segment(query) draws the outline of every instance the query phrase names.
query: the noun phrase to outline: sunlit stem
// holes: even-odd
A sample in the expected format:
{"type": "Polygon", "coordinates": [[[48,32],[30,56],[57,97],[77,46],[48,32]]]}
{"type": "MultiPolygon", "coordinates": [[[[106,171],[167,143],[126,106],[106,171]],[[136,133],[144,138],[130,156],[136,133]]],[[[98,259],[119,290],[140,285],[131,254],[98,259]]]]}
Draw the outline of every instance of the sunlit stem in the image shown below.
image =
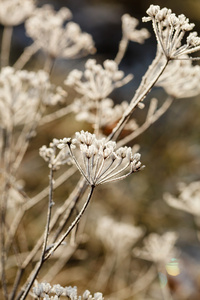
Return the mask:
{"type": "Polygon", "coordinates": [[[9,65],[10,50],[11,42],[12,37],[13,27],[9,26],[5,26],[3,32],[2,40],[1,53],[1,67],[4,67],[9,65]]]}

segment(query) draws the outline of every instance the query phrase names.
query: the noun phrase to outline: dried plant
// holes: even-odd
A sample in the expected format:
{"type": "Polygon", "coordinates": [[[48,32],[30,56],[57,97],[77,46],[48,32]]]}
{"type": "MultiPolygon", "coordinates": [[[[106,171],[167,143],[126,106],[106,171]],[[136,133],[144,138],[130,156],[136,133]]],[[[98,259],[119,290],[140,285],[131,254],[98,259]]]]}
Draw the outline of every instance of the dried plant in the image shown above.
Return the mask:
{"type": "MultiPolygon", "coordinates": [[[[53,281],[72,256],[81,258],[81,246],[85,241],[83,216],[88,216],[86,211],[96,190],[101,190],[101,184],[119,182],[127,178],[132,183],[132,174],[145,168],[140,161],[139,145],[133,145],[134,139],[143,133],[165,113],[175,99],[195,96],[200,94],[199,83],[199,65],[193,65],[194,59],[188,56],[200,50],[200,39],[195,31],[188,34],[184,43],[185,34],[193,30],[194,26],[184,15],[177,16],[168,9],[153,5],[147,10],[147,17],[142,18],[144,22],[151,21],[157,42],[156,56],[143,77],[141,83],[132,98],[117,104],[111,99],[113,91],[129,83],[133,78],[132,74],[126,75],[119,66],[131,41],[143,44],[150,35],[146,29],[136,29],[139,21],[127,14],[122,16],[122,36],[117,54],[114,59],[105,60],[102,64],[95,59],[89,58],[85,64],[85,70],[74,69],[65,75],[65,80],[58,86],[53,84],[52,73],[56,58],[75,59],[90,54],[94,54],[96,50],[91,35],[82,31],[78,24],[71,21],[72,13],[68,8],[64,7],[57,11],[49,5],[38,8],[33,0],[1,0],[0,5],[0,23],[4,26],[1,45],[0,98],[0,153],[1,159],[0,178],[0,244],[1,250],[0,269],[2,285],[2,299],[11,300],[23,300],[30,296],[37,299],[42,299],[103,300],[103,294],[99,292],[92,294],[87,290],[78,296],[77,287],[52,285],[53,281]],[[33,196],[26,194],[26,182],[20,179],[24,163],[25,156],[34,136],[43,129],[42,125],[52,122],[71,113],[77,120],[87,122],[87,130],[80,129],[73,134],[66,132],[66,136],[53,139],[49,146],[40,146],[39,153],[49,167],[49,185],[33,196]],[[26,34],[34,41],[24,51],[14,64],[10,67],[10,50],[13,26],[20,24],[25,21],[26,34]],[[160,103],[155,97],[151,99],[143,121],[137,119],[133,112],[145,108],[144,100],[154,86],[162,87],[168,96],[160,103]],[[45,62],[41,69],[28,71],[23,69],[32,56],[41,49],[45,57],[45,62]],[[24,215],[33,218],[36,214],[47,220],[44,225],[34,223],[34,235],[24,223],[24,215]],[[53,192],[64,183],[68,189],[66,198],[59,202],[53,192]],[[71,104],[66,104],[70,88],[76,95],[71,104]],[[47,210],[41,211],[40,202],[48,197],[47,210]],[[45,275],[50,282],[45,283],[45,275]],[[38,206],[37,213],[32,209],[38,206]],[[36,282],[42,278],[43,283],[36,282]]],[[[160,236],[154,232],[144,239],[144,247],[141,251],[136,245],[143,238],[145,230],[140,226],[133,225],[133,221],[127,223],[115,221],[110,217],[99,217],[103,214],[98,214],[94,237],[99,236],[105,251],[103,263],[91,284],[105,291],[113,274],[113,284],[110,284],[109,299],[116,299],[122,291],[122,299],[139,294],[144,295],[155,278],[155,270],[151,268],[136,272],[132,268],[138,261],[133,254],[153,262],[159,274],[170,258],[175,255],[174,247],[178,234],[169,231],[160,236]]],[[[194,182],[189,187],[181,186],[179,199],[166,193],[165,199],[173,207],[187,211],[199,217],[198,188],[194,182]]],[[[172,296],[167,288],[161,291],[163,299],[169,300],[172,296]]]]}

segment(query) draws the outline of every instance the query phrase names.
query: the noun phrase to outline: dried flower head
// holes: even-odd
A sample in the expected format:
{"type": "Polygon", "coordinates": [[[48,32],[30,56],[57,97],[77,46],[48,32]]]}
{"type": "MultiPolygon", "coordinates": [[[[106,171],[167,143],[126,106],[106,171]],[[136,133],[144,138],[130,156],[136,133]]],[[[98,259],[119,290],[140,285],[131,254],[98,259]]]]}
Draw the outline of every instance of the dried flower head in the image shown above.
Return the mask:
{"type": "Polygon", "coordinates": [[[63,94],[65,97],[66,93],[59,86],[56,90],[49,80],[49,75],[45,72],[41,70],[36,72],[22,71],[17,71],[11,67],[6,67],[1,70],[0,77],[0,122],[3,127],[9,126],[11,124],[16,125],[28,123],[34,120],[37,112],[44,110],[44,107],[49,106],[55,105],[63,100],[63,94]]]}
{"type": "Polygon", "coordinates": [[[48,283],[37,283],[33,289],[33,294],[40,299],[52,300],[56,300],[60,299],[61,296],[71,300],[104,300],[102,293],[98,292],[94,293],[94,296],[92,296],[89,290],[85,290],[82,296],[78,296],[77,292],[77,288],[76,286],[72,287],[71,286],[65,287],[60,286],[62,285],[56,284],[58,285],[53,285],[53,287],[48,283]],[[54,295],[52,297],[52,294],[56,294],[54,295]]]}
{"type": "Polygon", "coordinates": [[[42,295],[50,293],[50,292],[52,288],[50,284],[48,283],[37,283],[33,288],[33,293],[38,297],[42,297],[42,295]]]}
{"type": "Polygon", "coordinates": [[[128,14],[124,14],[122,17],[122,28],[123,34],[128,40],[133,41],[139,43],[144,43],[145,39],[149,38],[150,34],[147,29],[143,28],[139,30],[136,29],[137,25],[138,27],[139,22],[136,18],[132,17],[128,14]]]}
{"type": "Polygon", "coordinates": [[[70,165],[72,162],[72,160],[69,151],[66,147],[64,147],[58,151],[57,145],[60,144],[59,140],[57,139],[52,139],[54,140],[50,143],[49,147],[47,147],[44,145],[39,149],[39,153],[42,158],[47,162],[48,162],[48,167],[53,169],[54,171],[59,169],[61,166],[66,164],[70,165]]]}
{"type": "Polygon", "coordinates": [[[131,74],[125,77],[123,71],[118,70],[118,66],[116,62],[111,60],[107,60],[103,62],[103,67],[97,63],[95,59],[88,59],[85,65],[86,70],[83,72],[75,69],[70,73],[64,83],[69,86],[73,86],[77,92],[84,96],[85,96],[91,100],[97,100],[99,101],[108,97],[108,96],[114,89],[122,86],[129,82],[133,78],[131,74]],[[82,76],[84,78],[82,81],[82,76]]]}
{"type": "MultiPolygon", "coordinates": [[[[118,122],[129,105],[127,101],[123,101],[121,104],[117,104],[115,105],[113,100],[109,98],[103,99],[99,104],[97,113],[97,106],[95,102],[96,101],[88,101],[87,97],[82,97],[81,99],[77,99],[73,102],[71,106],[73,111],[76,115],[76,120],[79,121],[85,121],[92,124],[95,124],[98,112],[101,117],[99,123],[99,128],[100,128],[106,131],[107,130],[111,130],[114,125],[118,122]]],[[[131,129],[134,130],[139,127],[138,126],[135,120],[131,119],[131,129]]],[[[130,127],[130,121],[127,125],[126,123],[125,129],[130,127]]]]}
{"type": "Polygon", "coordinates": [[[133,154],[130,147],[122,147],[116,150],[116,143],[112,141],[107,142],[105,138],[97,139],[95,135],[88,132],[81,131],[75,133],[75,138],[72,140],[68,138],[61,140],[57,147],[60,149],[67,147],[69,147],[70,153],[76,165],[80,172],[91,186],[96,186],[103,183],[120,180],[125,178],[129,175],[138,171],[142,168],[140,160],[140,154],[138,153],[133,154]]]}
{"type": "Polygon", "coordinates": [[[143,230],[140,228],[129,224],[118,222],[109,217],[103,217],[98,221],[97,230],[97,235],[100,239],[105,247],[108,251],[111,251],[120,255],[126,255],[127,251],[129,251],[131,248],[139,239],[143,234],[143,230]]]}
{"type": "Polygon", "coordinates": [[[159,235],[155,233],[150,234],[148,237],[144,239],[144,248],[142,249],[135,248],[133,252],[138,256],[146,260],[149,260],[155,262],[153,263],[161,264],[165,264],[169,262],[171,258],[175,257],[176,255],[176,251],[174,247],[176,241],[178,237],[176,233],[174,232],[167,232],[162,235],[159,235]]]}
{"type": "Polygon", "coordinates": [[[191,60],[178,60],[174,61],[170,61],[165,71],[158,80],[157,85],[163,87],[168,94],[176,98],[184,98],[196,96],[200,93],[200,84],[199,86],[200,78],[200,66],[198,65],[193,66],[191,60]]]}
{"type": "Polygon", "coordinates": [[[200,182],[196,181],[191,183],[187,185],[183,183],[178,184],[179,195],[176,197],[168,193],[164,194],[164,199],[168,204],[169,205],[177,209],[179,209],[187,212],[195,216],[200,216],[200,182]]]}
{"type": "Polygon", "coordinates": [[[144,17],[143,22],[152,21],[153,28],[157,39],[158,44],[162,50],[165,55],[167,59],[175,59],[182,58],[183,55],[190,54],[200,50],[200,38],[198,37],[196,32],[191,32],[188,36],[186,40],[186,44],[180,45],[182,40],[185,35],[185,33],[190,31],[194,28],[195,24],[189,23],[189,19],[182,14],[177,16],[173,13],[172,13],[171,9],[167,9],[166,7],[161,9],[159,5],[151,5],[147,11],[148,17],[144,17]]]}
{"type": "Polygon", "coordinates": [[[25,0],[27,1],[21,0],[1,0],[0,3],[0,23],[4,25],[5,26],[15,26],[20,24],[24,22],[26,18],[28,18],[33,12],[35,8],[35,1],[33,0],[25,0]]]}
{"type": "Polygon", "coordinates": [[[53,58],[59,57],[66,58],[74,58],[78,56],[85,55],[89,53],[94,53],[95,50],[93,41],[91,35],[82,32],[78,24],[73,22],[69,22],[64,26],[65,21],[71,19],[71,14],[70,10],[64,7],[59,10],[58,12],[54,11],[53,7],[49,5],[45,5],[41,8],[37,8],[32,16],[26,21],[25,25],[27,33],[35,42],[39,47],[49,54],[53,58]]]}

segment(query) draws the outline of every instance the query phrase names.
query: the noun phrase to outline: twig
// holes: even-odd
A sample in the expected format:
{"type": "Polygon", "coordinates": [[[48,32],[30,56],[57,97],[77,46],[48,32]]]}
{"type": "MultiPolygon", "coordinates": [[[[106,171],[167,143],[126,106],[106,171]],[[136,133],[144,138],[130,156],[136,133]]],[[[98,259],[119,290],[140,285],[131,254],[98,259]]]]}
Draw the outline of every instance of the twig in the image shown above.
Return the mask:
{"type": "Polygon", "coordinates": [[[92,195],[94,191],[95,186],[91,185],[90,187],[90,191],[88,195],[88,197],[85,203],[79,213],[75,219],[71,224],[67,230],[59,240],[51,249],[47,254],[45,257],[45,260],[47,260],[53,253],[61,244],[69,234],[72,230],[79,222],[87,207],[91,199],[92,195]]]}

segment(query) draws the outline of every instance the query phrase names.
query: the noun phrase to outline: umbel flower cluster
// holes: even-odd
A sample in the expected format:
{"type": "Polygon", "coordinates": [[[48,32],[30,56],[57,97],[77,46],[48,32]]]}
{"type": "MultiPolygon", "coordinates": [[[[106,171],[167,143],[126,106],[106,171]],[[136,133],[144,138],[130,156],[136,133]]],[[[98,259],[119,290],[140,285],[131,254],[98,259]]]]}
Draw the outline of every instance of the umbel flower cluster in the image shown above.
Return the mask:
{"type": "Polygon", "coordinates": [[[0,2],[0,23],[4,25],[5,26],[15,26],[21,24],[25,19],[31,15],[35,8],[35,1],[33,0],[25,0],[27,1],[21,0],[3,0],[1,1],[0,2]]]}
{"type": "Polygon", "coordinates": [[[182,45],[181,46],[181,42],[185,35],[185,33],[190,31],[194,28],[195,24],[193,23],[189,23],[189,19],[182,14],[177,16],[173,13],[172,13],[171,9],[163,8],[162,9],[157,5],[151,5],[147,11],[148,17],[144,17],[143,22],[152,21],[153,28],[157,39],[158,44],[162,50],[165,55],[167,59],[177,59],[183,57],[183,55],[187,55],[195,52],[200,50],[200,39],[197,35],[197,32],[192,32],[187,36],[186,40],[186,44],[182,45]]]}
{"type": "Polygon", "coordinates": [[[37,114],[41,115],[44,110],[45,106],[52,106],[62,102],[67,93],[60,87],[56,87],[50,83],[49,76],[45,71],[41,70],[36,72],[23,70],[16,70],[11,67],[6,67],[1,70],[0,77],[0,120],[1,124],[5,127],[9,126],[9,124],[13,124],[15,126],[22,124],[29,123],[35,119],[37,114]]]}
{"type": "Polygon", "coordinates": [[[89,100],[98,101],[107,98],[110,93],[116,88],[118,88],[128,83],[133,77],[132,75],[125,76],[123,71],[118,70],[118,66],[116,62],[111,60],[107,60],[103,62],[103,67],[97,63],[95,59],[88,59],[85,65],[85,71],[83,72],[75,69],[70,73],[65,81],[66,85],[74,87],[76,91],[82,95],[86,95],[89,100]],[[84,80],[81,78],[84,77],[84,80]]]}
{"type": "Polygon", "coordinates": [[[33,292],[38,299],[51,300],[58,300],[62,295],[62,299],[79,300],[104,300],[102,293],[98,292],[94,294],[94,296],[91,295],[90,291],[86,290],[85,291],[82,296],[78,296],[77,293],[77,287],[75,286],[73,287],[69,286],[67,287],[63,287],[59,284],[51,286],[49,283],[39,283],[41,284],[37,284],[33,289],[33,292]]]}
{"type": "Polygon", "coordinates": [[[197,96],[200,92],[200,87],[199,83],[200,79],[200,66],[198,65],[192,65],[192,61],[190,60],[188,56],[185,56],[186,60],[174,60],[170,62],[165,71],[158,80],[157,85],[163,87],[168,94],[175,98],[187,98],[197,96]]]}
{"type": "Polygon", "coordinates": [[[174,208],[181,210],[182,210],[191,214],[194,216],[199,217],[200,215],[200,182],[198,181],[194,181],[187,185],[183,183],[179,183],[178,187],[179,195],[176,197],[168,193],[164,193],[164,199],[167,203],[169,205],[174,208]]]}
{"type": "Polygon", "coordinates": [[[91,186],[96,186],[103,183],[106,183],[120,180],[125,178],[131,174],[137,172],[143,168],[140,161],[140,154],[138,153],[133,154],[131,148],[132,147],[121,147],[118,149],[116,149],[116,142],[112,141],[108,141],[104,138],[98,140],[95,135],[88,132],[81,131],[75,133],[75,139],[65,138],[60,140],[57,145],[58,148],[61,149],[68,147],[71,156],[75,164],[80,172],[91,186]],[[74,153],[76,148],[76,154],[74,153]]]}
{"type": "Polygon", "coordinates": [[[79,25],[73,22],[68,22],[64,27],[64,23],[70,19],[72,15],[69,9],[63,7],[57,13],[53,9],[51,5],[45,5],[41,8],[36,8],[32,16],[27,20],[25,24],[27,33],[34,41],[38,47],[42,49],[46,52],[53,58],[59,57],[66,58],[75,58],[75,57],[91,53],[94,53],[95,50],[93,41],[91,36],[87,33],[83,33],[80,28],[79,25]]]}
{"type": "Polygon", "coordinates": [[[153,261],[154,263],[164,265],[169,262],[171,258],[176,257],[177,251],[175,248],[175,244],[178,238],[177,234],[174,232],[166,232],[165,234],[159,235],[155,233],[151,233],[149,236],[144,239],[144,247],[141,249],[134,248],[134,254],[135,254],[142,258],[146,260],[153,261]]]}
{"type": "Polygon", "coordinates": [[[115,254],[121,255],[123,257],[125,256],[127,252],[129,252],[132,246],[142,237],[143,233],[144,233],[142,228],[134,226],[133,225],[120,222],[118,222],[107,216],[106,216],[99,219],[97,227],[97,235],[100,239],[107,251],[112,252],[115,254]],[[107,233],[105,236],[105,232],[107,233]]]}

